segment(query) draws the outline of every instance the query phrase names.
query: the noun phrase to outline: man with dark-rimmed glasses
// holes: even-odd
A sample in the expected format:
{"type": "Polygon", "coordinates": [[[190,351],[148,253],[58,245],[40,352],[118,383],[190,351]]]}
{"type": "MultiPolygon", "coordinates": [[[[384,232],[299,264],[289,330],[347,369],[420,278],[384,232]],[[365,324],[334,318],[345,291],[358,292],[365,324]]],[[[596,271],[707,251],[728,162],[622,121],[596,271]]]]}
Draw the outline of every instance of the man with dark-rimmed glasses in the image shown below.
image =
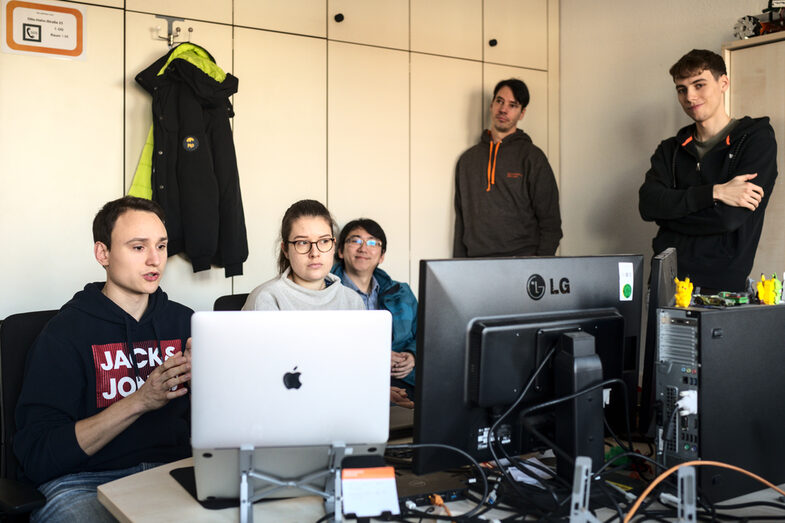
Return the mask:
{"type": "Polygon", "coordinates": [[[378,268],[384,257],[387,247],[387,238],[381,226],[372,219],[361,218],[347,223],[339,235],[338,244],[338,254],[339,262],[332,268],[332,273],[340,277],[343,285],[352,289],[362,298],[366,308],[370,310],[378,309],[391,311],[393,319],[393,332],[391,360],[391,384],[405,393],[406,397],[412,398],[415,374],[416,332],[417,301],[408,284],[395,281],[384,271],[378,268]]]}

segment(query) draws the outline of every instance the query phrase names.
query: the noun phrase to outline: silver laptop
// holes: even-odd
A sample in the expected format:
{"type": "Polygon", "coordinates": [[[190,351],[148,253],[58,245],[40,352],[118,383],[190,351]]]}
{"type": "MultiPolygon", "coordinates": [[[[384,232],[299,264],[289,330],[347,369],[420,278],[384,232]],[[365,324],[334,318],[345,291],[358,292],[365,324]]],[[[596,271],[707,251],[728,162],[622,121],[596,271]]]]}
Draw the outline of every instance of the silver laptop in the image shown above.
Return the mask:
{"type": "MultiPolygon", "coordinates": [[[[247,444],[255,447],[254,468],[281,479],[293,479],[324,468],[327,464],[330,444],[344,444],[353,455],[382,453],[388,436],[389,406],[391,317],[388,311],[230,311],[226,312],[197,312],[192,317],[192,371],[191,392],[192,440],[197,496],[200,500],[215,498],[238,498],[240,489],[239,448],[247,444]]],[[[299,489],[290,488],[275,493],[276,498],[306,494],[299,489]]]]}

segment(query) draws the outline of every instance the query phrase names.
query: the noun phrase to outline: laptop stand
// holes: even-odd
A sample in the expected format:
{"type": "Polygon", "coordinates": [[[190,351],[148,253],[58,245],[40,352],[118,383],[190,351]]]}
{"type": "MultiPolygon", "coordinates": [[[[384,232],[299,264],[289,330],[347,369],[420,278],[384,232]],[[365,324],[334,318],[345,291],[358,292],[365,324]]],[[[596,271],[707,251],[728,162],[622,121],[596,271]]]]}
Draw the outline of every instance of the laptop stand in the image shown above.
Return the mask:
{"type": "Polygon", "coordinates": [[[325,514],[333,513],[333,521],[338,522],[342,521],[341,463],[346,453],[346,446],[338,444],[332,444],[329,449],[327,468],[306,475],[295,479],[283,479],[269,475],[254,469],[254,447],[250,445],[241,447],[239,454],[241,475],[240,488],[240,523],[253,523],[253,503],[271,495],[284,488],[294,487],[324,497],[325,514]],[[257,490],[253,489],[251,479],[258,479],[274,484],[257,490]],[[310,484],[328,475],[324,490],[315,487],[310,484]]]}

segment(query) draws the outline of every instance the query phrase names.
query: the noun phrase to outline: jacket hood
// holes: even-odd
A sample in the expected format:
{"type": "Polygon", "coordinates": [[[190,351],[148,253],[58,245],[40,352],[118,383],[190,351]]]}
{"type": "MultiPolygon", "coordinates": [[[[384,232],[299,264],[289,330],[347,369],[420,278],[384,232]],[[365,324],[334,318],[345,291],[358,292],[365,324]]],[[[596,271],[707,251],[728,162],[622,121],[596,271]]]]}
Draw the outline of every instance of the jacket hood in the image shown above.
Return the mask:
{"type": "MultiPolygon", "coordinates": [[[[731,130],[724,140],[725,144],[728,145],[742,136],[748,134],[755,132],[763,128],[767,128],[769,124],[769,117],[750,118],[748,115],[736,121],[738,122],[731,130]]],[[[683,146],[692,141],[696,131],[696,124],[694,123],[680,129],[676,136],[677,142],[683,146]]]]}
{"type": "Polygon", "coordinates": [[[167,295],[159,288],[150,296],[147,308],[139,322],[101,292],[106,283],[100,282],[87,284],[83,290],[74,295],[72,299],[63,306],[63,311],[73,308],[99,320],[116,325],[124,332],[127,344],[126,348],[136,376],[139,377],[139,369],[135,358],[132,354],[134,337],[133,332],[149,325],[155,335],[156,340],[160,339],[159,333],[160,329],[155,320],[158,313],[164,309],[168,301],[167,295]]]}
{"type": "Polygon", "coordinates": [[[185,83],[192,89],[196,96],[205,102],[214,103],[225,100],[238,91],[238,79],[232,75],[223,71],[217,64],[211,54],[200,46],[190,43],[182,43],[157,60],[136,76],[136,81],[151,94],[159,86],[167,82],[174,80],[185,83]]]}
{"type": "MultiPolygon", "coordinates": [[[[110,299],[102,293],[105,282],[88,283],[82,291],[75,294],[73,298],[63,306],[63,310],[74,308],[101,320],[125,326],[128,322],[137,323],[135,319],[110,299]]],[[[143,324],[151,322],[156,313],[163,309],[168,301],[167,295],[160,288],[150,295],[147,309],[137,324],[143,324]]]]}
{"type": "MultiPolygon", "coordinates": [[[[530,136],[521,129],[516,129],[516,131],[502,139],[500,143],[505,144],[518,141],[523,141],[527,142],[532,143],[530,136]]],[[[481,143],[492,143],[492,138],[491,131],[487,129],[482,132],[481,138],[481,143]]]]}
{"type": "Polygon", "coordinates": [[[493,142],[491,131],[486,129],[481,136],[481,143],[485,143],[489,145],[489,154],[487,172],[487,183],[486,192],[489,192],[494,184],[495,186],[496,159],[499,150],[502,144],[507,145],[514,142],[522,142],[532,144],[532,140],[525,132],[517,128],[515,132],[505,137],[499,142],[493,142]]]}

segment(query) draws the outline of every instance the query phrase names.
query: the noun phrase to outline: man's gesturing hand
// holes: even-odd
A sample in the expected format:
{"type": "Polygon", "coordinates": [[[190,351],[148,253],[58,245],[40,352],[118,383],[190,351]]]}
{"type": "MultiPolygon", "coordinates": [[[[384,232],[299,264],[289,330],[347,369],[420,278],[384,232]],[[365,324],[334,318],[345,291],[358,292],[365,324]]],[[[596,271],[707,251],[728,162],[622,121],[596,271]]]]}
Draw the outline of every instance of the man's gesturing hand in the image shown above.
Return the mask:
{"type": "Polygon", "coordinates": [[[747,208],[752,211],[756,210],[765,194],[761,187],[748,181],[758,176],[756,173],[737,176],[724,184],[716,185],[713,188],[713,198],[722,202],[730,206],[747,208]]]}
{"type": "Polygon", "coordinates": [[[191,377],[190,371],[191,367],[190,361],[181,353],[177,353],[166,360],[152,371],[143,385],[135,394],[142,403],[146,411],[158,409],[162,407],[171,400],[187,394],[187,388],[181,385],[189,381],[191,377]]]}

